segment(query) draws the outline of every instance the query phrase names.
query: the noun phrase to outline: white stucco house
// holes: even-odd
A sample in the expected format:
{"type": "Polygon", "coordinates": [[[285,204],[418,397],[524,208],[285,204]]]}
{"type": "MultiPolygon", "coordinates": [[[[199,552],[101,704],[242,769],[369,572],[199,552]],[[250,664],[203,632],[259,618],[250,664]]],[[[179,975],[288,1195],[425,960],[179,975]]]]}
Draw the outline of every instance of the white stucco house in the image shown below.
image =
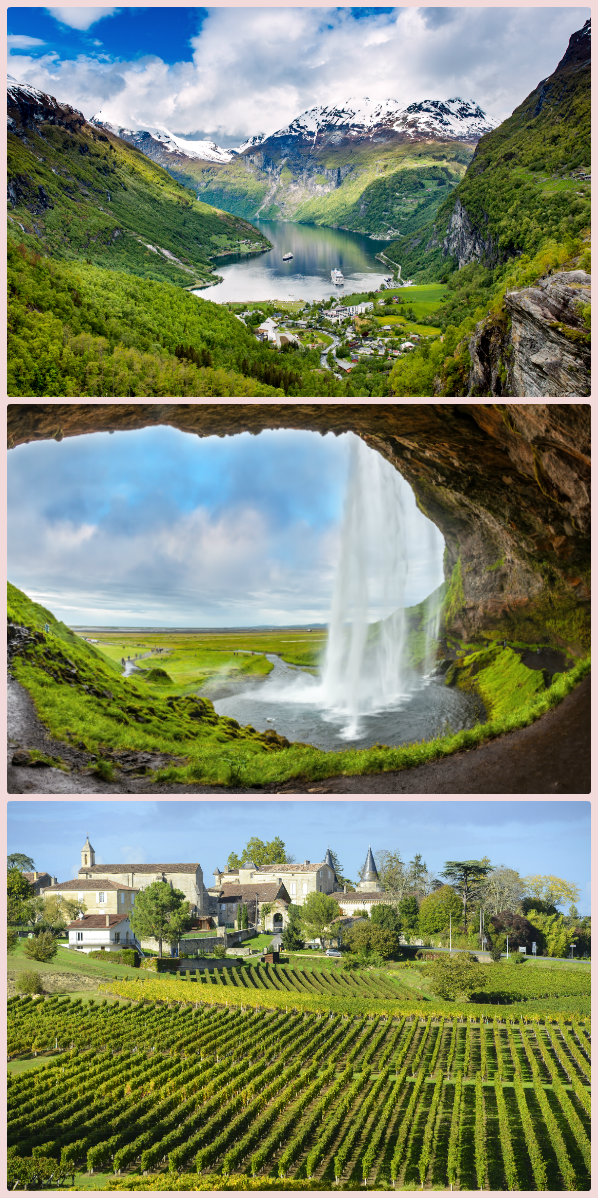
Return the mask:
{"type": "Polygon", "coordinates": [[[94,950],[116,951],[125,948],[134,948],[135,944],[134,936],[130,926],[128,917],[117,914],[102,913],[85,915],[68,924],[69,948],[79,950],[88,953],[94,950]]]}

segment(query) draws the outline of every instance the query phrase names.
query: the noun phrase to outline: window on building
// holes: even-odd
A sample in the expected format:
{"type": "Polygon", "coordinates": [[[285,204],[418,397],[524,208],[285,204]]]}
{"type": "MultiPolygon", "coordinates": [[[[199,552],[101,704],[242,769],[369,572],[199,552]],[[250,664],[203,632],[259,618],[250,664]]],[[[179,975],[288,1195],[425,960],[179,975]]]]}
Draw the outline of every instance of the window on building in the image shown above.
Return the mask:
{"type": "Polygon", "coordinates": [[[114,940],[116,943],[120,942],[120,934],[117,930],[114,935],[114,940]]]}
{"type": "Polygon", "coordinates": [[[296,883],[297,882],[293,881],[290,886],[290,891],[292,896],[296,896],[296,883]]]}
{"type": "Polygon", "coordinates": [[[306,895],[308,891],[308,884],[305,880],[302,885],[302,891],[303,895],[306,895]]]}
{"type": "Polygon", "coordinates": [[[82,892],[78,892],[78,902],[83,902],[84,900],[84,892],[80,891],[82,892]]]}
{"type": "Polygon", "coordinates": [[[99,904],[103,904],[106,903],[106,893],[103,891],[101,891],[97,893],[97,900],[99,904]]]}
{"type": "Polygon", "coordinates": [[[76,934],[76,941],[78,942],[82,942],[83,940],[83,932],[77,931],[76,934]]]}

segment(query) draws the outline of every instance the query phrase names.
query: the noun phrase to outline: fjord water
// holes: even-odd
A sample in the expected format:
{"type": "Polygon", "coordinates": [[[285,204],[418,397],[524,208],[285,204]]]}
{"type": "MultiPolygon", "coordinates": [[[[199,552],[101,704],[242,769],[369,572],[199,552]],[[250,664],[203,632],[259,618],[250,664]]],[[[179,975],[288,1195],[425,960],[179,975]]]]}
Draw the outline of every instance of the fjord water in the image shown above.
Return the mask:
{"type": "Polygon", "coordinates": [[[441,538],[434,526],[418,511],[410,488],[394,468],[358,438],[350,435],[349,467],[343,520],[325,655],[318,677],[287,665],[273,655],[267,655],[274,669],[264,683],[215,702],[216,710],[261,730],[274,729],[291,740],[308,742],[323,749],[370,746],[379,741],[396,746],[472,725],[477,707],[465,694],[447,688],[432,675],[438,631],[438,605],[426,606],[424,659],[419,672],[410,666],[406,643],[405,601],[409,572],[416,570],[407,549],[420,541],[424,557],[435,548],[441,557],[441,538]]]}
{"type": "Polygon", "coordinates": [[[376,290],[389,271],[374,255],[388,245],[364,236],[322,226],[304,225],[286,222],[254,220],[253,224],[272,242],[272,250],[253,257],[231,256],[218,260],[214,268],[223,278],[221,283],[196,293],[204,298],[219,302],[275,299],[322,300],[333,295],[376,290]],[[338,287],[331,282],[331,271],[337,267],[344,276],[344,284],[338,287]],[[293,259],[283,262],[283,254],[293,253],[293,259]]]}

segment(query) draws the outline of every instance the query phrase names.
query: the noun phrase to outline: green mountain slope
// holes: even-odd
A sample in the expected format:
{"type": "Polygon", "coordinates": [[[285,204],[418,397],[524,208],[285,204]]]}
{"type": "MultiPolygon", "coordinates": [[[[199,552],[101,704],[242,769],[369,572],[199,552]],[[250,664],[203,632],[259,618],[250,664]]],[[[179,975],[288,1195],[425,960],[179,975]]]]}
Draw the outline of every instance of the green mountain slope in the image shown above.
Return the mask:
{"type": "Polygon", "coordinates": [[[268,248],[268,242],[254,228],[238,218],[197,201],[165,171],[117,137],[86,122],[80,113],[52,98],[25,88],[11,87],[8,94],[8,223],[9,235],[56,258],[76,258],[154,279],[167,280],[187,286],[214,280],[212,265],[217,256],[235,251],[268,248]]]}
{"type": "Polygon", "coordinates": [[[498,128],[483,136],[452,200],[446,199],[434,220],[424,224],[413,236],[392,243],[387,252],[390,259],[405,262],[411,273],[454,258],[461,267],[472,261],[491,267],[523,253],[533,256],[547,239],[568,243],[573,249],[587,236],[590,223],[591,97],[591,29],[589,21],[571,37],[567,51],[557,67],[498,128]]]}
{"type": "Polygon", "coordinates": [[[199,298],[174,284],[139,278],[123,270],[110,270],[85,262],[51,260],[22,245],[8,247],[9,320],[8,365],[8,394],[12,396],[137,396],[320,395],[343,394],[343,385],[330,373],[319,370],[319,350],[290,349],[280,354],[256,338],[250,329],[223,306],[199,298]]]}
{"type": "Polygon", "coordinates": [[[240,215],[329,225],[386,239],[402,227],[420,210],[420,222],[435,212],[444,196],[455,188],[472,156],[474,146],[461,142],[435,141],[382,143],[365,141],[350,145],[299,146],[292,149],[275,146],[267,154],[262,150],[239,157],[226,164],[189,163],[177,176],[210,203],[219,204],[240,215]]]}
{"type": "Polygon", "coordinates": [[[570,38],[568,49],[555,72],[540,84],[502,125],[483,136],[459,186],[443,202],[433,220],[389,245],[386,255],[420,280],[440,279],[448,283],[446,302],[435,318],[444,331],[444,341],[420,349],[392,369],[391,386],[395,395],[589,395],[590,323],[591,126],[590,21],[570,38]]]}

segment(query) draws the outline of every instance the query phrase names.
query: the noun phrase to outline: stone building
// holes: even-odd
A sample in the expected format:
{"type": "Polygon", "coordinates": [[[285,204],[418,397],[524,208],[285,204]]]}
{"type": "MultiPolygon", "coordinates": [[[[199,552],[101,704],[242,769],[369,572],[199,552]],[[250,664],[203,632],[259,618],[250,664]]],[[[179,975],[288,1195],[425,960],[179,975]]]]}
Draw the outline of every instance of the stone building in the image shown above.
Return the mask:
{"type": "Polygon", "coordinates": [[[303,863],[289,864],[291,863],[274,864],[258,867],[252,862],[247,862],[240,868],[234,871],[214,870],[215,883],[208,893],[216,899],[223,888],[230,885],[255,887],[259,884],[275,884],[283,886],[289,898],[288,902],[301,906],[312,892],[332,893],[336,884],[336,878],[330,851],[328,849],[325,857],[321,862],[311,863],[308,859],[303,863]]]}
{"type": "Polygon", "coordinates": [[[86,836],[86,842],[81,852],[81,865],[78,875],[80,881],[92,881],[95,888],[96,879],[109,880],[123,888],[128,888],[138,892],[156,882],[167,882],[181,891],[189,902],[192,916],[203,915],[209,911],[209,899],[204,885],[202,868],[198,862],[160,863],[100,864],[96,865],[94,849],[86,836]]]}
{"type": "Polygon", "coordinates": [[[258,879],[252,883],[241,884],[233,882],[224,884],[218,889],[208,889],[216,903],[218,925],[235,924],[241,907],[245,904],[247,908],[249,923],[253,925],[262,924],[267,931],[276,932],[284,928],[287,923],[287,910],[291,899],[284,885],[277,882],[265,882],[258,879]]]}
{"type": "Polygon", "coordinates": [[[48,872],[28,871],[30,872],[23,872],[24,877],[31,886],[33,890],[34,895],[38,895],[42,893],[46,887],[57,883],[57,876],[51,876],[48,872]]]}
{"type": "Polygon", "coordinates": [[[372,851],[369,845],[367,856],[361,872],[360,879],[355,892],[340,891],[332,892],[332,896],[337,902],[344,917],[350,917],[356,912],[366,912],[370,915],[372,908],[378,904],[395,904],[395,898],[389,894],[383,891],[380,886],[380,881],[372,851]]]}
{"type": "Polygon", "coordinates": [[[115,882],[111,879],[99,876],[91,879],[79,878],[59,883],[43,889],[44,897],[56,897],[76,901],[84,905],[83,911],[89,914],[110,914],[128,917],[133,908],[135,897],[139,889],[115,882]]]}

